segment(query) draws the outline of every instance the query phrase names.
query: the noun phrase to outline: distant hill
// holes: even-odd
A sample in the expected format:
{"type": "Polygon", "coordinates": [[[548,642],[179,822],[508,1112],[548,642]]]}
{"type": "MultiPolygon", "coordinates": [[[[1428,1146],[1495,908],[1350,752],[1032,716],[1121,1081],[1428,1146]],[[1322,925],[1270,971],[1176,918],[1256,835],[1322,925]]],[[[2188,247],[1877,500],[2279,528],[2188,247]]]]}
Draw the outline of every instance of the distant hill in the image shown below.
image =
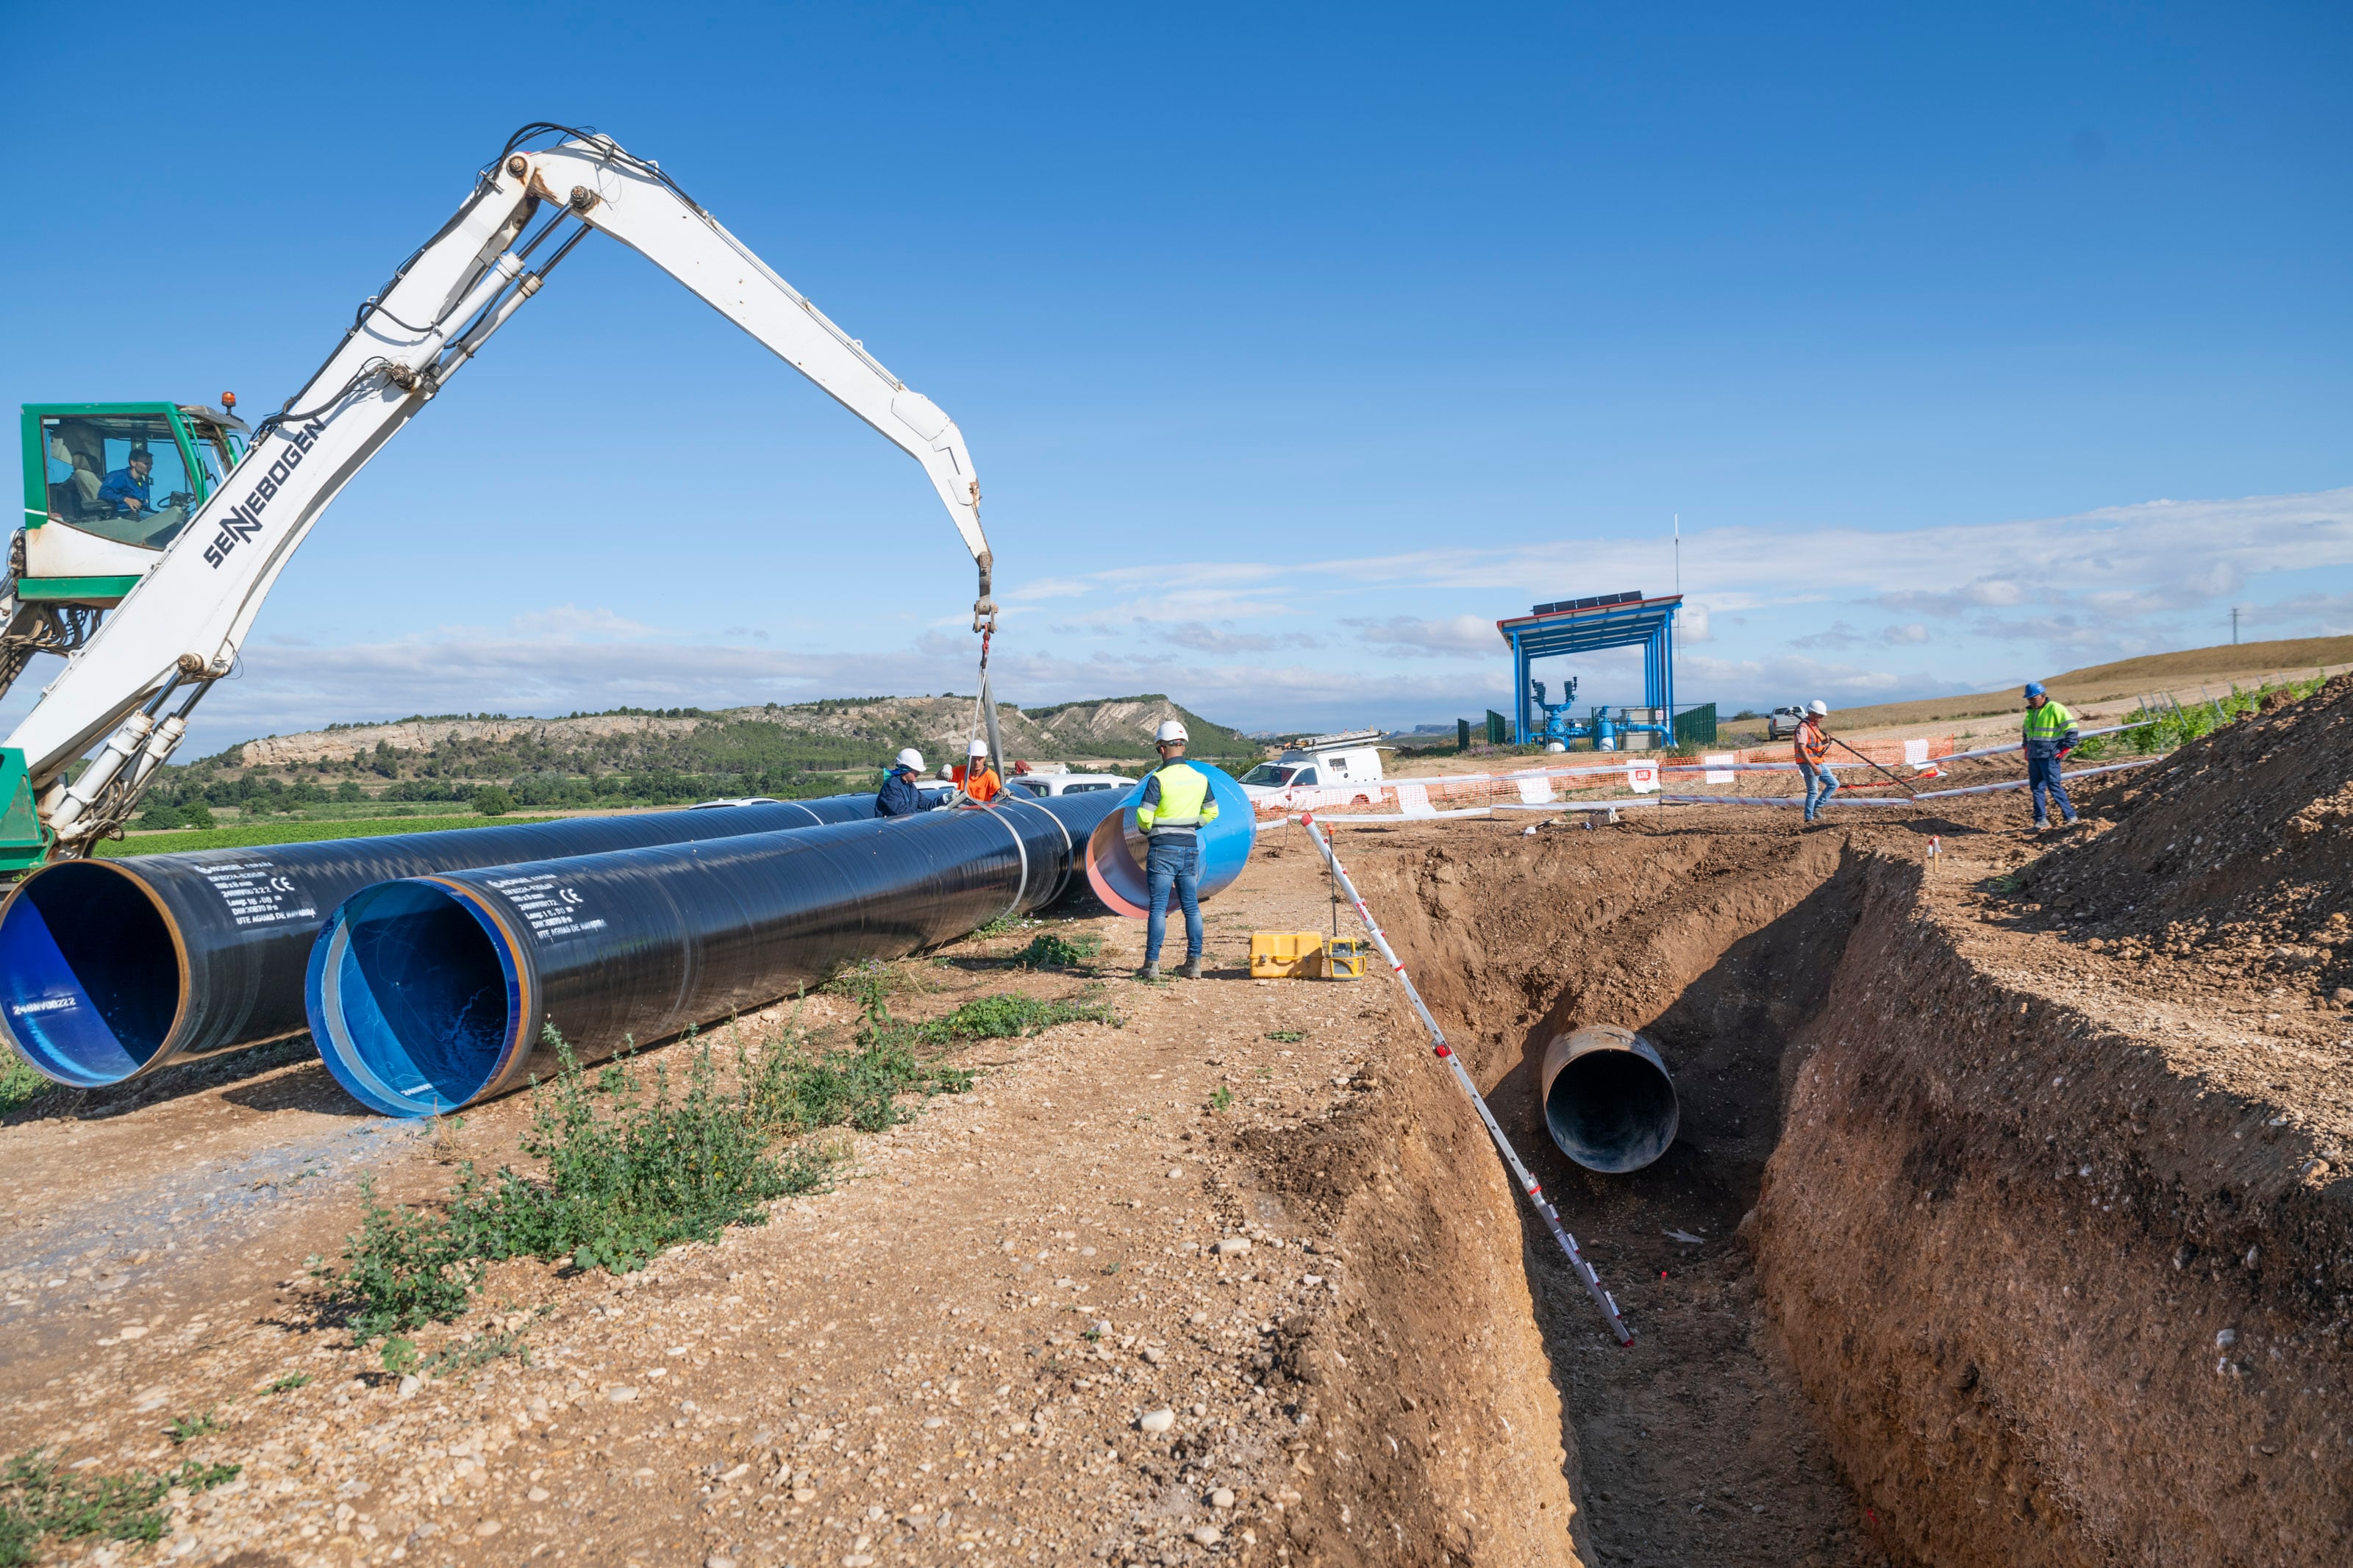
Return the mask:
{"type": "MultiPolygon", "coordinates": [[[[479,786],[498,784],[523,805],[639,802],[737,795],[804,795],[862,786],[903,746],[918,747],[931,765],[962,758],[974,714],[971,697],[861,698],[724,710],[619,710],[547,719],[482,715],[419,716],[247,742],[172,773],[172,796],[202,796],[214,805],[238,804],[255,790],[349,794],[354,784],[368,796],[405,800],[465,799],[479,786]]],[[[1220,761],[1256,760],[1260,745],[1155,693],[1023,710],[1000,705],[998,726],[1008,756],[1036,762],[1132,764],[1151,759],[1153,731],[1167,718],[1186,722],[1196,755],[1220,761]]]]}
{"type": "MultiPolygon", "coordinates": [[[[2095,703],[2206,682],[2258,681],[2266,676],[2307,677],[2319,669],[2353,665],[2353,636],[2224,645],[2139,657],[2043,677],[2044,682],[2060,700],[2073,704],[2095,703]]],[[[1999,715],[2021,710],[2020,688],[2013,686],[1988,692],[1841,709],[1838,720],[1843,729],[1886,727],[1999,715]]]]}

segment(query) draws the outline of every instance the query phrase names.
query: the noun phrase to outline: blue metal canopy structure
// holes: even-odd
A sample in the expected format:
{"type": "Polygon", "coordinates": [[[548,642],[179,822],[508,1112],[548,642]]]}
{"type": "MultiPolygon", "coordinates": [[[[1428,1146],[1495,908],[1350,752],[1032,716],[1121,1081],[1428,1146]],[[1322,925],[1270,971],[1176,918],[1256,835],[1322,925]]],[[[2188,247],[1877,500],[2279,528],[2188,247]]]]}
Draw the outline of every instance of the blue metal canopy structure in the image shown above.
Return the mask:
{"type": "Polygon", "coordinates": [[[1515,699],[1514,740],[1535,735],[1543,729],[1544,716],[1534,711],[1531,666],[1534,659],[1637,645],[1644,647],[1645,705],[1671,714],[1674,704],[1672,628],[1683,596],[1646,597],[1637,591],[1537,605],[1529,616],[1497,622],[1498,630],[1513,649],[1515,699]]]}

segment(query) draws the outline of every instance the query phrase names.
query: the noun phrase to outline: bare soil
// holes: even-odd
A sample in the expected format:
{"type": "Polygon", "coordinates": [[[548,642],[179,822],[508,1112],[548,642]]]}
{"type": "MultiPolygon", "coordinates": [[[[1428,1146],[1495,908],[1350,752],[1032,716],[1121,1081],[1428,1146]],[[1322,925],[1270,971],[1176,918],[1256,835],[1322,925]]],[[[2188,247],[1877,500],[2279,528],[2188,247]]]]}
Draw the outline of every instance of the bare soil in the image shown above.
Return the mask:
{"type": "MultiPolygon", "coordinates": [[[[497,1329],[523,1334],[533,1355],[403,1388],[321,1312],[303,1259],[340,1249],[363,1169],[412,1201],[447,1191],[459,1160],[504,1158],[529,1114],[515,1100],[436,1131],[363,1117],[298,1053],[216,1065],[111,1097],[52,1097],[0,1131],[11,1208],[0,1220],[0,1453],[52,1445],[112,1471],[215,1458],[248,1467],[237,1484],[180,1502],[162,1552],[194,1562],[897,1563],[1877,1564],[2333,1563],[2353,1555],[2349,1042],[2327,919],[2352,893],[2326,803],[2353,779],[2327,693],[2095,796],[2073,835],[2028,836],[2017,796],[1960,800],[1937,817],[1858,812],[1809,831],[1775,808],[1646,809],[1609,826],[1481,820],[1339,828],[1340,848],[1460,1054],[1639,1333],[1620,1350],[1523,1203],[1392,982],[1250,982],[1242,963],[1249,931],[1329,929],[1329,889],[1297,828],[1271,830],[1236,889],[1210,907],[1212,979],[1151,987],[1126,979],[1140,933],[1095,911],[1060,917],[1110,942],[1101,976],[1008,967],[1027,932],[907,961],[895,1009],[918,1017],[993,990],[1108,996],[1124,1019],[975,1049],[979,1083],[890,1133],[854,1136],[837,1187],[631,1276],[502,1265],[474,1314],[422,1340],[427,1352],[497,1329]],[[1569,1166],[1542,1133],[1533,1072],[1553,1034],[1591,1021],[1644,1031],[1676,1076],[1683,1131],[1649,1170],[1604,1179],[1569,1166]],[[174,1448],[162,1423],[210,1409],[220,1429],[174,1448]],[[2151,867],[2185,827],[2217,865],[2151,867]],[[2252,960],[2253,941],[2326,950],[2322,961],[2252,960]]],[[[849,1006],[822,996],[741,1024],[839,1035],[849,1006]]],[[[58,1559],[132,1561],[131,1551],[66,1542],[58,1559]]]]}

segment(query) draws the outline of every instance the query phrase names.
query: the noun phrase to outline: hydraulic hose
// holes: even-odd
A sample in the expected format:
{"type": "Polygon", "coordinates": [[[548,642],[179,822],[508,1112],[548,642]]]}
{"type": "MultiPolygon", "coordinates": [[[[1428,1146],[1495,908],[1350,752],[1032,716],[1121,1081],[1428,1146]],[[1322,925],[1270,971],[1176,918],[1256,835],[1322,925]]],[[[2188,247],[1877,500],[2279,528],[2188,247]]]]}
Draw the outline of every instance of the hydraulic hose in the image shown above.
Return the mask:
{"type": "Polygon", "coordinates": [[[360,889],[333,911],[312,945],[306,994],[313,1033],[328,1068],[353,1095],[376,1111],[412,1116],[442,1113],[512,1090],[556,1070],[551,1028],[584,1062],[762,1006],[858,961],[891,959],[1051,903],[1077,883],[1092,834],[1127,803],[1103,791],[1039,801],[1010,794],[991,806],[405,878],[360,889]]]}
{"type": "Polygon", "coordinates": [[[26,1059],[52,1080],[84,1088],[116,1084],[173,1064],[301,1033],[306,1026],[302,985],[312,938],[331,910],[360,889],[398,878],[476,867],[798,829],[872,817],[874,796],[856,795],[288,845],[54,863],[22,879],[0,907],[0,1031],[26,1059]]]}

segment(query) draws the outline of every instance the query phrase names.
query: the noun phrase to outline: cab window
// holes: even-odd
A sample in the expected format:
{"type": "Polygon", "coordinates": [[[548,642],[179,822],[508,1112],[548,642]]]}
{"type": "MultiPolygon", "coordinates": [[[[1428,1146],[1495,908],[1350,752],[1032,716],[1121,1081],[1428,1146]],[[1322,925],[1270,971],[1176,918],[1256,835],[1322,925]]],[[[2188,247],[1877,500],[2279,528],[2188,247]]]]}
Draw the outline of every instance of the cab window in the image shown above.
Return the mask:
{"type": "Polygon", "coordinates": [[[1293,782],[1294,774],[1299,771],[1294,767],[1286,767],[1270,763],[1254,766],[1240,782],[1247,784],[1273,787],[1284,786],[1293,782]]]}
{"type": "Polygon", "coordinates": [[[41,436],[47,485],[48,516],[75,528],[119,542],[161,548],[183,528],[198,498],[169,420],[161,414],[43,418],[41,436]]]}

